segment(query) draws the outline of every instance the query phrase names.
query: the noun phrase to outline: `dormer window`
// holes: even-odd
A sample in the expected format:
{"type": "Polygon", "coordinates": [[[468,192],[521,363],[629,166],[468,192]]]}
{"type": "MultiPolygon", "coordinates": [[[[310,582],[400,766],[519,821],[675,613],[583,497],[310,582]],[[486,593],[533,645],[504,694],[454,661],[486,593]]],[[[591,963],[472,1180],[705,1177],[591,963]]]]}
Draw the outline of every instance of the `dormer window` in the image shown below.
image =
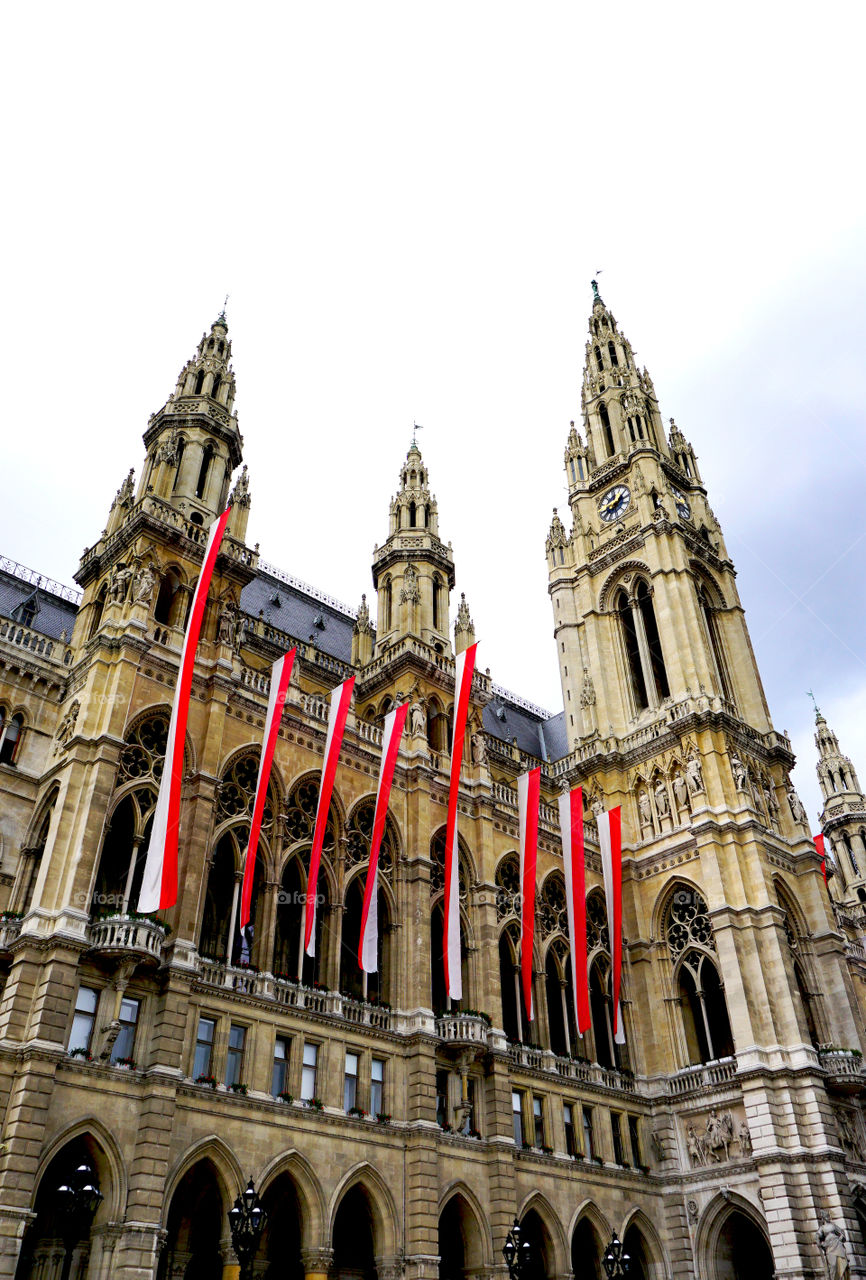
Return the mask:
{"type": "Polygon", "coordinates": [[[323,614],[320,610],[313,619],[313,626],[320,630],[326,629],[326,621],[323,614]]]}
{"type": "Polygon", "coordinates": [[[11,615],[14,620],[23,624],[28,627],[33,626],[33,621],[39,611],[39,606],[35,591],[34,593],[13,609],[11,615]]]}
{"type": "Polygon", "coordinates": [[[269,603],[275,607],[280,608],[282,604],[279,594],[276,592],[271,596],[269,598],[269,603]]]}

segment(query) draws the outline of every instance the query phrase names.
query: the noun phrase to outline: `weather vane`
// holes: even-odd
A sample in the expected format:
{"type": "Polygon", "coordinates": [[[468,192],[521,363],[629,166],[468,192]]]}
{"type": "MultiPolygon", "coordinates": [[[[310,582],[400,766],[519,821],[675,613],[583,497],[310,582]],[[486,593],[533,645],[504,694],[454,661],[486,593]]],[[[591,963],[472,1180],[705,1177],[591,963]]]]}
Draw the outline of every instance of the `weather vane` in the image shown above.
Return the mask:
{"type": "Polygon", "coordinates": [[[413,431],[412,446],[417,448],[417,443],[416,436],[417,430],[424,429],[422,424],[417,424],[413,419],[413,431]]]}
{"type": "Polygon", "coordinates": [[[812,699],[814,706],[816,716],[820,714],[820,710],[817,703],[815,696],[811,689],[806,691],[808,696],[812,699]]]}
{"type": "Polygon", "coordinates": [[[225,321],[228,301],[230,296],[227,293],[225,296],[224,305],[221,314],[221,318],[225,321]]]}

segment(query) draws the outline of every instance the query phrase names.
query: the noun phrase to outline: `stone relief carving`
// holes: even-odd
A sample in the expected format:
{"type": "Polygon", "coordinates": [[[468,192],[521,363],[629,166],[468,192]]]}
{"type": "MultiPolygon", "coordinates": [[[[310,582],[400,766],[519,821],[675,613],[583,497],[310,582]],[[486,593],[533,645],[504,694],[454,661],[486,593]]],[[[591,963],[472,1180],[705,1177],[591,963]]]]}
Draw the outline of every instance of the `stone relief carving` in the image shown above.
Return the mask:
{"type": "Polygon", "coordinates": [[[75,727],[80,708],[79,700],[75,700],[61,721],[55,736],[54,755],[58,754],[65,749],[75,732],[75,727]]]}
{"type": "Polygon", "coordinates": [[[752,1154],[752,1141],[746,1120],[741,1118],[738,1123],[730,1110],[720,1111],[714,1107],[706,1117],[697,1117],[686,1126],[686,1145],[692,1167],[702,1167],[717,1163],[729,1162],[732,1158],[749,1159],[752,1154]]]}

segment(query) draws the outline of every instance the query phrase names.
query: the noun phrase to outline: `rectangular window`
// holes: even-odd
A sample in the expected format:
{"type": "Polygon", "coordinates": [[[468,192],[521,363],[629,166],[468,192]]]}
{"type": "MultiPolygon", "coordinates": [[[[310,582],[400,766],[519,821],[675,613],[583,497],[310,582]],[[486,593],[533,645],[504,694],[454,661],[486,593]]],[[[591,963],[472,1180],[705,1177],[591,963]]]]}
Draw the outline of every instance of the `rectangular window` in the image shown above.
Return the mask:
{"type": "Polygon", "coordinates": [[[628,1163],[622,1140],[621,1114],[613,1111],[610,1113],[614,1160],[619,1165],[624,1165],[628,1163]]]}
{"type": "Polygon", "coordinates": [[[80,986],[76,1000],[74,1016],[68,1046],[70,1052],[76,1049],[83,1049],[89,1053],[91,1046],[92,1035],[98,998],[98,991],[88,987],[80,986]]]}
{"type": "Polygon", "coordinates": [[[359,1059],[358,1053],[347,1052],[345,1056],[344,1087],[344,1093],[343,1104],[344,1110],[348,1111],[357,1105],[357,1094],[359,1059]]]}
{"type": "Polygon", "coordinates": [[[534,1145],[539,1148],[546,1145],[544,1126],[543,1107],[543,1099],[537,1096],[533,1096],[533,1103],[534,1145]]]}
{"type": "Polygon", "coordinates": [[[215,1025],[215,1020],[203,1017],[199,1019],[193,1068],[193,1080],[203,1076],[211,1075],[211,1070],[215,1025]]]}
{"type": "Polygon", "coordinates": [[[277,1036],[275,1040],[273,1060],[271,1091],[272,1095],[276,1097],[288,1090],[288,1076],[290,1056],[290,1046],[291,1042],[289,1038],[277,1036]]]}
{"type": "Polygon", "coordinates": [[[469,1106],[469,1114],[463,1128],[463,1132],[468,1136],[473,1130],[480,1131],[480,1118],[478,1113],[477,1100],[477,1083],[474,1077],[470,1076],[467,1081],[467,1094],[469,1106]]]}
{"type": "Polygon", "coordinates": [[[448,1122],[448,1083],[449,1075],[447,1071],[440,1070],[436,1072],[436,1117],[437,1123],[443,1126],[448,1122]]]}
{"type": "Polygon", "coordinates": [[[595,1152],[593,1132],[593,1113],[592,1108],[583,1107],[582,1111],[584,1142],[584,1153],[587,1159],[591,1159],[595,1156],[595,1152]]]}
{"type": "Polygon", "coordinates": [[[134,1057],[135,1032],[139,1015],[140,1003],[138,999],[124,997],[121,1001],[121,1005],[119,1015],[120,1029],[111,1052],[111,1063],[117,1062],[119,1059],[128,1060],[134,1057]]]}
{"type": "Polygon", "coordinates": [[[629,1135],[633,1162],[636,1167],[642,1167],[643,1163],[640,1141],[639,1126],[639,1117],[635,1115],[628,1115],[628,1123],[629,1135]]]}
{"type": "Polygon", "coordinates": [[[568,1155],[573,1156],[577,1154],[576,1137],[574,1123],[573,1108],[571,1104],[563,1104],[563,1109],[565,1136],[565,1148],[568,1155]]]}
{"type": "Polygon", "coordinates": [[[512,1097],[513,1127],[514,1140],[516,1147],[522,1147],[524,1142],[523,1127],[523,1092],[518,1090],[512,1090],[512,1097]]]}
{"type": "Polygon", "coordinates": [[[371,1081],[370,1104],[371,1113],[375,1116],[384,1112],[384,1060],[373,1057],[371,1067],[371,1081]]]}
{"type": "Polygon", "coordinates": [[[232,1024],[230,1028],[228,1053],[227,1053],[225,1083],[227,1087],[242,1082],[242,1074],[246,1032],[246,1027],[232,1024]]]}
{"type": "Polygon", "coordinates": [[[317,1075],[318,1053],[319,1045],[308,1042],[304,1044],[301,1089],[301,1099],[310,1100],[317,1097],[317,1075]]]}

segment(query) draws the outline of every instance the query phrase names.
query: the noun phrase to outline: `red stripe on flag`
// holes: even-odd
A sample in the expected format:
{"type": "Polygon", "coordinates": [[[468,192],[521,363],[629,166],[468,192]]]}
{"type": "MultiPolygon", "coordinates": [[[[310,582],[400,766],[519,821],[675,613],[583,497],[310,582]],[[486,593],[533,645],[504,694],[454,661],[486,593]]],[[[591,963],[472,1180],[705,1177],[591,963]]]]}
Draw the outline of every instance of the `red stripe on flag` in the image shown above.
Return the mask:
{"type": "Polygon", "coordinates": [[[613,1029],[615,1037],[619,1029],[622,952],[622,877],[621,854],[621,807],[617,806],[610,811],[610,837],[613,892],[613,935],[611,939],[613,974],[613,1029]]]}
{"type": "Polygon", "coordinates": [[[344,730],[351,700],[355,677],[352,676],[335,688],[332,694],[322,779],[318,801],[306,896],[304,948],[308,955],[315,955],[315,939],[313,935],[316,913],[317,882],[328,813],[344,730]]]}
{"type": "Polygon", "coordinates": [[[819,856],[821,861],[821,868],[825,884],[828,888],[826,865],[826,861],[825,838],[823,833],[816,835],[813,839],[819,856]]]}
{"type": "Polygon", "coordinates": [[[585,853],[582,787],[560,796],[559,804],[566,888],[573,991],[578,1034],[582,1035],[591,1025],[587,965],[585,866],[585,853]]]}
{"type": "Polygon", "coordinates": [[[524,1004],[529,1022],[534,1019],[532,988],[532,970],[534,934],[538,823],[540,794],[540,766],[518,777],[518,791],[520,838],[521,900],[521,964],[524,1004]]]}
{"type": "Polygon", "coordinates": [[[391,789],[398,754],[409,706],[406,701],[386,716],[383,738],[383,753],[377,795],[370,854],[362,913],[358,957],[359,966],[367,973],[376,971],[378,963],[377,949],[378,939],[378,905],[377,894],[379,850],[384,833],[391,789]]]}
{"type": "Polygon", "coordinates": [[[443,934],[444,969],[446,992],[449,998],[462,999],[462,977],[460,965],[459,896],[459,857],[455,856],[457,825],[457,809],[465,732],[477,647],[476,642],[458,655],[456,660],[455,717],[453,730],[448,812],[446,829],[444,878],[445,883],[443,934]]]}
{"type": "Polygon", "coordinates": [[[241,902],[240,925],[242,930],[249,924],[255,863],[263,813],[278,733],[296,651],[293,649],[273,664],[271,674],[270,695],[263,737],[263,746],[249,838],[245,859],[241,902]]]}
{"type": "Polygon", "coordinates": [[[175,690],[166,748],[166,754],[146,859],[144,876],[138,904],[139,911],[147,912],[171,907],[177,902],[179,814],[185,739],[196,652],[213,571],[223,535],[230,513],[230,507],[211,525],[201,571],[195,591],[189,622],[183,645],[178,683],[175,690]]]}

